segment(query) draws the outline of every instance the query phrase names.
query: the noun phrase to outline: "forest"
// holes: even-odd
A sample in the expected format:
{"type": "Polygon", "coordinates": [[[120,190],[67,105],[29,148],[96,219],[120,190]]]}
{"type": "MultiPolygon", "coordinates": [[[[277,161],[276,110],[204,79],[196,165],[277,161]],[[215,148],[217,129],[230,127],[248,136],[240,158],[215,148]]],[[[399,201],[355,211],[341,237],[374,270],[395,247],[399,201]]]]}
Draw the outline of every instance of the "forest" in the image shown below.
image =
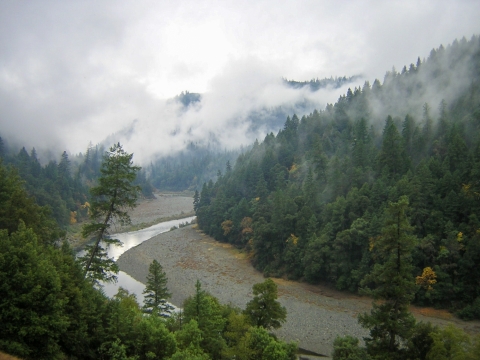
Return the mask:
{"type": "MultiPolygon", "coordinates": [[[[6,353],[24,359],[193,359],[202,360],[232,358],[233,354],[237,359],[296,359],[297,344],[282,342],[269,333],[270,329],[279,328],[285,320],[286,311],[278,302],[276,285],[271,279],[253,286],[253,300],[243,309],[221,304],[217,299],[202,289],[201,283],[197,281],[194,294],[185,300],[181,313],[172,313],[164,300],[169,299],[168,280],[159,263],[154,260],[150,266],[143,307],[138,304],[136,296],[121,288],[113,298],[108,298],[98,284],[98,280],[114,280],[114,273],[118,271],[111,259],[105,259],[101,247],[84,267],[83,258],[77,259],[67,241],[60,241],[65,230],[54,220],[50,205],[40,206],[29,193],[17,169],[0,161],[0,324],[0,358],[6,353]]],[[[118,143],[103,155],[99,169],[100,174],[89,192],[91,205],[88,209],[90,222],[86,221],[82,227],[86,237],[93,234],[101,240],[108,232],[111,218],[128,223],[129,217],[123,205],[134,206],[140,188],[134,181],[139,168],[131,163],[132,154],[127,154],[118,143]]]]}
{"type": "MultiPolygon", "coordinates": [[[[29,196],[35,199],[36,203],[48,210],[53,218],[60,227],[64,231],[71,225],[81,221],[87,219],[89,195],[89,188],[95,184],[100,174],[100,169],[105,149],[102,145],[89,145],[84,153],[72,156],[68,155],[67,150],[60,154],[58,161],[51,159],[47,161],[40,159],[34,147],[28,152],[25,147],[21,147],[19,151],[5,139],[0,137],[0,156],[4,166],[12,169],[20,178],[29,196]]],[[[140,169],[134,182],[142,187],[142,195],[147,198],[152,196],[154,188],[147,179],[145,171],[140,169]]]]}
{"type": "Polygon", "coordinates": [[[373,269],[377,255],[375,244],[381,236],[389,204],[398,202],[405,195],[408,203],[406,212],[415,242],[410,255],[412,263],[411,278],[420,277],[427,271],[435,278],[435,284],[427,289],[418,285],[413,300],[415,304],[449,309],[465,319],[480,319],[480,274],[477,265],[480,261],[480,192],[478,180],[480,169],[480,45],[478,37],[456,41],[448,46],[432,50],[428,59],[420,60],[398,72],[394,69],[386,73],[384,81],[365,82],[364,87],[351,89],[336,102],[299,119],[296,115],[287,118],[283,128],[277,134],[269,133],[262,142],[256,141],[252,149],[240,155],[233,167],[229,166],[213,181],[205,183],[196,198],[195,207],[200,227],[219,241],[231,243],[248,252],[255,267],[266,275],[332,285],[341,290],[357,292],[366,285],[366,277],[373,269]]]}
{"type": "MultiPolygon", "coordinates": [[[[432,50],[429,57],[401,69],[387,72],[382,83],[378,80],[347,91],[337,102],[304,116],[288,115],[283,128],[240,152],[217,152],[193,143],[183,152],[141,169],[130,165],[129,186],[146,198],[156,189],[196,189],[193,201],[199,228],[219,241],[231,243],[246,253],[254,266],[268,277],[280,277],[329,286],[345,291],[370,295],[375,301],[371,314],[359,314],[359,323],[371,331],[364,344],[349,336],[335,339],[333,359],[478,359],[480,341],[451,326],[443,329],[416,322],[408,309],[409,303],[447,309],[463,319],[480,319],[480,183],[480,39],[476,36],[432,50]]],[[[70,156],[65,150],[56,160],[40,161],[35,150],[15,149],[4,138],[0,140],[0,351],[26,359],[296,359],[297,345],[279,340],[270,332],[283,324],[287,311],[278,304],[276,284],[270,279],[253,286],[253,299],[243,310],[223,304],[202,289],[200,281],[180,313],[165,316],[165,299],[169,298],[167,281],[159,263],[151,265],[142,308],[135,296],[122,288],[113,298],[106,297],[96,283],[104,270],[90,259],[86,268],[66,242],[61,242],[72,223],[83,222],[86,236],[108,230],[108,219],[97,218],[109,184],[105,147],[89,145],[85,154],[70,156]]],[[[288,86],[314,87],[322,81],[293,82],[288,86]]],[[[186,106],[202,100],[200,95],[187,93],[186,106]]],[[[349,81],[345,76],[334,81],[349,81]]]]}

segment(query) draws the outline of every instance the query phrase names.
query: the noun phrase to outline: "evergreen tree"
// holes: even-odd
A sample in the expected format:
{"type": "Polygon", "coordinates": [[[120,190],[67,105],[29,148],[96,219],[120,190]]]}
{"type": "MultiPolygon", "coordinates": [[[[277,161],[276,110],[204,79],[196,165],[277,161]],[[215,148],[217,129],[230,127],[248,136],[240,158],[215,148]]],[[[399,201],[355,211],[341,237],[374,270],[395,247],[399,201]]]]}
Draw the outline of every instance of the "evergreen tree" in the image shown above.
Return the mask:
{"type": "Polygon", "coordinates": [[[196,213],[200,205],[200,196],[198,190],[195,190],[194,196],[193,199],[193,208],[196,213]]]}
{"type": "Polygon", "coordinates": [[[60,237],[60,232],[58,227],[50,215],[50,209],[46,207],[41,207],[36,204],[35,199],[31,198],[23,186],[23,183],[18,174],[14,169],[7,169],[0,159],[0,229],[6,229],[10,235],[18,229],[20,221],[23,221],[28,228],[33,228],[40,243],[45,244],[51,244],[60,237]]]}
{"type": "Polygon", "coordinates": [[[61,159],[58,165],[58,170],[59,176],[66,178],[70,177],[70,167],[71,163],[68,157],[68,155],[66,151],[64,151],[61,156],[61,159]]]}
{"type": "Polygon", "coordinates": [[[144,292],[143,290],[144,298],[144,304],[143,308],[146,313],[157,313],[161,315],[166,315],[171,313],[174,308],[168,304],[167,299],[171,297],[171,293],[168,292],[166,275],[161,265],[157,260],[153,260],[149,267],[149,273],[147,276],[147,282],[144,292]]]}
{"type": "Polygon", "coordinates": [[[372,240],[371,247],[374,252],[376,263],[372,272],[365,277],[361,284],[369,286],[375,284],[375,288],[371,290],[367,288],[366,292],[382,302],[373,304],[373,308],[370,314],[359,315],[359,322],[364,327],[370,329],[370,337],[365,339],[369,355],[392,359],[403,359],[402,346],[409,338],[415,325],[415,320],[408,307],[413,297],[415,285],[412,273],[411,253],[416,241],[415,237],[411,235],[413,229],[410,225],[406,216],[406,212],[409,204],[407,196],[402,196],[397,203],[391,203],[387,209],[385,225],[380,236],[372,240]]]}
{"type": "Polygon", "coordinates": [[[24,223],[20,222],[19,230],[9,235],[7,230],[0,230],[0,349],[24,358],[35,359],[48,359],[59,358],[61,351],[58,341],[62,334],[67,328],[69,321],[63,310],[66,303],[61,294],[62,286],[60,275],[50,259],[49,253],[38,244],[36,235],[32,229],[27,229],[24,223]]]}
{"type": "Polygon", "coordinates": [[[2,138],[0,136],[0,158],[3,158],[6,154],[6,147],[4,142],[2,138]]]}
{"type": "Polygon", "coordinates": [[[198,279],[195,286],[195,294],[191,297],[185,300],[183,308],[184,310],[185,321],[195,320],[202,333],[201,347],[214,358],[219,358],[226,345],[225,340],[221,335],[224,329],[225,324],[225,320],[222,316],[222,308],[217,299],[212,296],[202,289],[200,281],[198,279]]]}
{"type": "Polygon", "coordinates": [[[85,271],[85,276],[90,278],[94,281],[116,281],[116,277],[110,273],[119,271],[112,259],[106,258],[104,249],[101,243],[102,239],[105,243],[119,245],[119,240],[107,238],[112,224],[116,221],[123,225],[131,223],[127,210],[135,206],[140,188],[132,184],[140,167],[133,165],[132,160],[133,154],[127,154],[119,143],[111,147],[109,151],[105,154],[101,168],[101,175],[96,186],[90,189],[92,199],[90,210],[91,222],[83,227],[83,237],[94,236],[95,242],[86,248],[86,255],[81,258],[85,271]]]}
{"type": "Polygon", "coordinates": [[[394,179],[403,171],[401,151],[401,139],[396,126],[391,116],[388,116],[386,122],[383,132],[383,136],[382,147],[378,159],[379,172],[388,176],[394,179]]]}
{"type": "Polygon", "coordinates": [[[270,278],[261,283],[253,284],[253,291],[254,297],[251,301],[247,303],[244,313],[249,316],[253,325],[262,327],[268,330],[272,328],[277,329],[286,321],[286,310],[277,300],[277,285],[270,278]]]}

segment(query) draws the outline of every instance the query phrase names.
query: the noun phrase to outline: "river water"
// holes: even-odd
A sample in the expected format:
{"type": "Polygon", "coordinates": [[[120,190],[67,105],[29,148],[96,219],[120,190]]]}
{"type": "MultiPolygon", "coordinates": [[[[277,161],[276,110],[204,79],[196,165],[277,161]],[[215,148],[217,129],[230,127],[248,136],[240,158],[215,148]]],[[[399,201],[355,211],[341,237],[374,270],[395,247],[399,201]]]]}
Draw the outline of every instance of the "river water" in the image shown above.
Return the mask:
{"type": "MultiPolygon", "coordinates": [[[[195,215],[191,217],[163,222],[141,230],[131,232],[112,234],[111,237],[119,240],[124,244],[121,246],[109,246],[107,250],[108,256],[116,260],[125,252],[130,249],[159,234],[169,231],[174,226],[178,226],[183,223],[190,222],[195,219],[195,215]]],[[[117,275],[118,281],[115,283],[104,283],[103,286],[104,291],[107,296],[112,297],[118,292],[118,288],[121,287],[132,293],[136,294],[138,303],[142,306],[144,298],[142,294],[145,287],[145,285],[134,279],[126,273],[120,270],[117,275]]],[[[83,251],[78,254],[81,255],[83,251]]]]}

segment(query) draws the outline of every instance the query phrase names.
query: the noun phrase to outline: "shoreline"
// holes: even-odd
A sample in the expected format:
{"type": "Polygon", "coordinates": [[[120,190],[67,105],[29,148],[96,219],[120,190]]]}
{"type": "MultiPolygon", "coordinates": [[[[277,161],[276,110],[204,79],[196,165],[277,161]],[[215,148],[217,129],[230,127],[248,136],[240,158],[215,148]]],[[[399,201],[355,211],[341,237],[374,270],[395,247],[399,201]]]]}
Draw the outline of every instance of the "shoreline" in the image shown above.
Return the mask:
{"type": "MultiPolygon", "coordinates": [[[[153,198],[143,198],[138,200],[136,207],[130,210],[129,213],[131,220],[131,225],[123,226],[117,224],[113,224],[112,229],[112,234],[128,232],[140,230],[162,222],[181,219],[195,215],[193,208],[193,194],[191,197],[189,192],[156,192],[153,198]]],[[[75,251],[79,251],[89,243],[91,239],[86,239],[81,236],[81,227],[86,221],[70,227],[70,229],[67,233],[66,239],[75,251]]]]}
{"type": "MultiPolygon", "coordinates": [[[[252,286],[256,283],[263,282],[265,278],[262,273],[254,269],[246,255],[231,245],[218,242],[197,229],[196,224],[184,227],[160,234],[125,252],[117,261],[120,269],[145,285],[149,264],[155,259],[161,264],[168,278],[167,286],[172,295],[170,302],[177,306],[181,307],[185,299],[194,294],[196,279],[200,280],[203,288],[224,304],[229,304],[243,309],[248,301],[252,299],[252,286]]],[[[334,339],[338,336],[350,335],[361,339],[369,335],[367,330],[362,328],[356,319],[359,313],[370,312],[372,299],[364,296],[342,292],[323,286],[272,278],[278,286],[278,299],[287,310],[287,321],[281,329],[274,331],[282,340],[298,342],[299,347],[320,354],[328,355],[332,353],[334,339]]],[[[418,321],[430,322],[434,325],[443,326],[453,324],[471,334],[480,333],[480,321],[466,322],[454,317],[449,312],[412,306],[411,310],[418,321]]]]}
{"type": "MultiPolygon", "coordinates": [[[[185,299],[194,294],[196,280],[200,280],[203,289],[219,299],[221,303],[235,306],[243,309],[248,301],[253,298],[252,290],[253,284],[265,281],[263,275],[252,267],[245,255],[229,244],[220,243],[202,233],[193,225],[174,230],[158,235],[129,250],[120,256],[117,262],[119,268],[140,282],[145,283],[149,265],[154,258],[161,264],[168,278],[167,286],[172,295],[170,302],[177,306],[181,307],[185,299]]],[[[287,321],[282,328],[274,332],[283,340],[297,342],[299,347],[320,354],[329,355],[333,349],[333,341],[337,335],[351,335],[361,338],[368,334],[357,322],[358,298],[344,300],[343,306],[339,306],[337,297],[327,293],[304,289],[308,285],[280,279],[273,279],[278,286],[279,300],[287,309],[287,321]]],[[[363,300],[361,308],[366,311],[371,305],[363,300]]]]}
{"type": "MultiPolygon", "coordinates": [[[[217,298],[224,304],[230,303],[241,308],[252,299],[252,285],[264,281],[263,274],[254,269],[246,255],[231,245],[219,242],[204,234],[193,225],[158,235],[125,252],[117,261],[120,269],[145,285],[149,265],[154,258],[161,264],[167,274],[168,282],[167,286],[172,294],[171,303],[181,307],[185,299],[194,293],[196,279],[200,280],[203,288],[217,298]]],[[[355,294],[338,291],[330,287],[273,278],[278,287],[279,300],[287,309],[287,323],[275,333],[283,339],[289,341],[297,341],[299,347],[321,354],[331,354],[335,336],[351,335],[361,339],[369,333],[360,326],[357,321],[358,313],[370,312],[372,299],[355,294]]],[[[154,199],[142,199],[130,213],[133,226],[116,229],[116,232],[126,232],[152,225],[168,217],[183,218],[193,212],[193,198],[185,193],[157,192],[154,199]]],[[[444,310],[411,306],[411,310],[418,321],[430,322],[434,325],[443,326],[453,324],[471,334],[480,334],[480,321],[464,322],[444,310]]]]}

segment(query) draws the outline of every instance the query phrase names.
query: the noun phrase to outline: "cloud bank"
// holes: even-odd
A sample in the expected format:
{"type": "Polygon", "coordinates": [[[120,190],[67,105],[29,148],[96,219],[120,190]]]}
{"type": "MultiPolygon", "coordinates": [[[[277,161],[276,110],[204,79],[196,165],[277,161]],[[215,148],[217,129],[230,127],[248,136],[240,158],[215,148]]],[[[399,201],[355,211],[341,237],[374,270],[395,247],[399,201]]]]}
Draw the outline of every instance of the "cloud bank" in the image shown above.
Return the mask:
{"type": "Polygon", "coordinates": [[[270,129],[261,128],[255,133],[249,132],[248,113],[280,106],[292,107],[304,97],[322,109],[327,102],[334,102],[346,89],[315,92],[289,89],[281,86],[281,77],[298,80],[360,74],[372,82],[394,66],[398,69],[428,55],[430,49],[462,37],[480,33],[478,1],[429,0],[423,1],[269,1],[138,1],[32,1],[22,2],[5,0],[0,5],[0,136],[27,146],[77,152],[85,150],[89,142],[98,143],[111,134],[134,127],[124,139],[126,150],[135,153],[135,158],[144,161],[153,156],[182,148],[188,141],[207,141],[214,133],[222,146],[231,147],[249,143],[270,129]],[[201,105],[184,111],[168,100],[185,90],[203,94],[201,105]]]}

